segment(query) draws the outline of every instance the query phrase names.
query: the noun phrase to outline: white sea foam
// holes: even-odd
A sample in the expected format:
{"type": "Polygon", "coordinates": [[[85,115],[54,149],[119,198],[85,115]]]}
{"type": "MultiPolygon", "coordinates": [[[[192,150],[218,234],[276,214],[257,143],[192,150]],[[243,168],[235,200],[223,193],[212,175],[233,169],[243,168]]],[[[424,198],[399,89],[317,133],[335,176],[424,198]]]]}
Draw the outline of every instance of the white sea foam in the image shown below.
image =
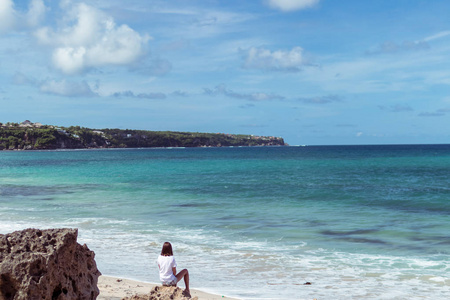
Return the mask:
{"type": "Polygon", "coordinates": [[[95,252],[99,269],[105,274],[125,277],[150,282],[159,282],[155,261],[163,242],[170,236],[179,268],[190,268],[192,286],[212,292],[248,299],[309,299],[313,298],[328,299],[349,299],[353,298],[376,299],[422,299],[431,295],[450,296],[450,280],[445,275],[450,266],[448,261],[435,261],[424,258],[408,258],[338,252],[334,252],[323,249],[310,249],[302,251],[303,246],[295,245],[285,251],[279,251],[278,245],[266,242],[250,241],[236,241],[220,236],[220,233],[203,229],[191,230],[186,229],[174,230],[153,228],[148,229],[140,223],[102,218],[84,218],[52,223],[22,221],[16,222],[0,221],[1,234],[30,227],[48,228],[53,227],[79,227],[79,243],[85,243],[95,252]],[[308,281],[312,285],[302,285],[308,281]]]}

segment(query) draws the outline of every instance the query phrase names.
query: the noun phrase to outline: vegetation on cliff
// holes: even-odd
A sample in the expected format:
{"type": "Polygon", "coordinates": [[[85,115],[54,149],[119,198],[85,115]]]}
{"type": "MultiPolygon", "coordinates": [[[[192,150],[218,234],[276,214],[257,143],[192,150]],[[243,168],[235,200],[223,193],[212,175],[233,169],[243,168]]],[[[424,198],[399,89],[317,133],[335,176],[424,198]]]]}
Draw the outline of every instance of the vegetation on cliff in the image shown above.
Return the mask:
{"type": "Polygon", "coordinates": [[[241,135],[214,133],[198,133],[163,131],[159,131],[108,129],[91,129],[78,126],[64,127],[59,127],[26,121],[20,124],[14,123],[0,124],[0,150],[29,150],[52,149],[71,149],[94,148],[128,148],[151,147],[212,147],[235,146],[264,146],[285,145],[283,138],[246,135],[241,135]]]}

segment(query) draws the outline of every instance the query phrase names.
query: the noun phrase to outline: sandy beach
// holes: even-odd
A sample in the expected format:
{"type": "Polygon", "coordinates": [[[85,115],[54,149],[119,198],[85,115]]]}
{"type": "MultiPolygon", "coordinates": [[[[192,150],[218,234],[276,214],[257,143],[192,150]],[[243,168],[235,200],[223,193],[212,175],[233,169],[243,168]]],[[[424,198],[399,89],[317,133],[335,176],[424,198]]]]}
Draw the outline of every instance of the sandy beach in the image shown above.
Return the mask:
{"type": "MultiPolygon", "coordinates": [[[[137,294],[148,294],[152,288],[159,284],[148,283],[126,279],[115,277],[101,275],[98,280],[98,286],[100,290],[100,295],[96,298],[99,300],[119,300],[124,297],[131,296],[137,294]]],[[[220,299],[237,300],[237,299],[224,296],[211,294],[194,289],[191,288],[191,297],[198,297],[199,300],[218,300],[220,299]]]]}

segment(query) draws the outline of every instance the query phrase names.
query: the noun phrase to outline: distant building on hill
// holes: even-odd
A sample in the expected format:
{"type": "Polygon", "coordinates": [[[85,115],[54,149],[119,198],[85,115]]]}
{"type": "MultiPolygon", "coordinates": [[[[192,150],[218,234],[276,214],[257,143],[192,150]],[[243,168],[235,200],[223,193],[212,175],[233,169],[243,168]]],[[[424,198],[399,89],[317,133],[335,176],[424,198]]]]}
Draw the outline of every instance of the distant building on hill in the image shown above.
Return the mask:
{"type": "Polygon", "coordinates": [[[18,127],[30,127],[39,128],[43,126],[43,124],[38,122],[34,123],[28,120],[26,120],[18,125],[20,126],[18,127]]]}
{"type": "Polygon", "coordinates": [[[20,126],[18,127],[33,127],[33,123],[31,121],[27,120],[26,120],[18,125],[20,126]]]}

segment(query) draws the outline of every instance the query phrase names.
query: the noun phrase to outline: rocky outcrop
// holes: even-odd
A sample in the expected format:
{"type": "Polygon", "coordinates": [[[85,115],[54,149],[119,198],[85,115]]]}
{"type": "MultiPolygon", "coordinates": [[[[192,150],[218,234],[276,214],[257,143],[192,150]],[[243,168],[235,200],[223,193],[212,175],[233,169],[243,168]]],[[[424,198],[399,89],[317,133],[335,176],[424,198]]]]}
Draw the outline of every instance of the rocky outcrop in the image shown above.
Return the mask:
{"type": "Polygon", "coordinates": [[[135,295],[131,297],[126,297],[121,300],[187,300],[191,299],[194,300],[198,300],[198,297],[191,298],[190,296],[185,294],[182,289],[178,287],[160,286],[155,286],[149,294],[139,295],[135,295]]]}
{"type": "Polygon", "coordinates": [[[22,231],[18,231],[4,235],[0,235],[0,300],[67,300],[71,299],[90,300],[96,299],[99,293],[97,282],[98,278],[101,274],[98,270],[94,258],[95,254],[85,245],[77,244],[78,229],[50,229],[46,230],[28,229],[22,231]]]}

